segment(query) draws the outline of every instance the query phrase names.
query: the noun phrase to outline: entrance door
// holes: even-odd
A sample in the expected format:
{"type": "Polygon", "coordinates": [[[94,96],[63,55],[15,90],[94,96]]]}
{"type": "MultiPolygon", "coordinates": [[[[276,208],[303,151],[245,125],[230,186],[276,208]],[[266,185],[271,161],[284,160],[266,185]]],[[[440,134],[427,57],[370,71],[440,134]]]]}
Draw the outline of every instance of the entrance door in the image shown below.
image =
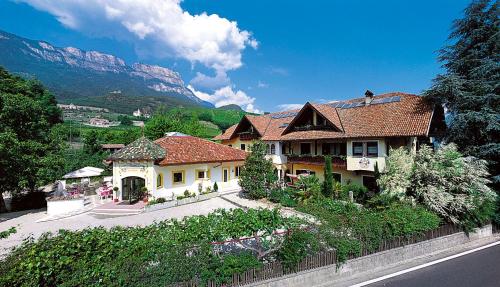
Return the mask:
{"type": "Polygon", "coordinates": [[[223,171],[223,182],[228,182],[229,178],[229,170],[228,168],[224,168],[223,171]]]}
{"type": "Polygon", "coordinates": [[[369,191],[376,192],[378,191],[378,187],[376,182],[375,177],[371,176],[363,176],[363,184],[369,191]]]}
{"type": "Polygon", "coordinates": [[[139,200],[140,198],[141,189],[145,186],[145,181],[143,178],[137,177],[127,177],[122,179],[122,200],[127,201],[129,201],[129,203],[133,203],[139,200]]]}

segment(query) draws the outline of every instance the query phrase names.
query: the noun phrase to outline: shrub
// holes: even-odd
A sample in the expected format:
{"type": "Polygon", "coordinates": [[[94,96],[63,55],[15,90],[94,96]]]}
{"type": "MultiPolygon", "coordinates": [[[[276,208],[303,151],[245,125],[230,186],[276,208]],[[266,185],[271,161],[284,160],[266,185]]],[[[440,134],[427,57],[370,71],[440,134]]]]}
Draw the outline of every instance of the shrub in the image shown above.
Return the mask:
{"type": "Polygon", "coordinates": [[[16,193],[12,198],[11,205],[12,211],[17,211],[42,208],[48,206],[45,199],[46,195],[44,192],[28,192],[26,193],[16,193]]]}
{"type": "Polygon", "coordinates": [[[352,191],[355,202],[360,203],[365,203],[369,197],[368,193],[368,189],[364,186],[359,184],[353,183],[348,183],[350,184],[343,185],[341,189],[340,198],[341,199],[347,201],[349,200],[349,191],[352,191]]]}
{"type": "Polygon", "coordinates": [[[163,197],[160,197],[156,199],[156,202],[159,203],[165,203],[166,201],[167,200],[163,197]]]}
{"type": "Polygon", "coordinates": [[[214,279],[218,283],[231,282],[233,274],[239,274],[253,268],[260,268],[263,264],[250,252],[242,252],[238,254],[231,254],[225,255],[222,259],[220,266],[217,270],[217,278],[214,279]]]}
{"type": "Polygon", "coordinates": [[[13,234],[17,233],[17,231],[16,227],[11,227],[8,229],[0,232],[0,239],[4,239],[9,237],[12,233],[13,234]]]}
{"type": "Polygon", "coordinates": [[[388,194],[384,193],[382,194],[375,195],[375,196],[368,200],[365,206],[374,209],[378,210],[382,210],[387,208],[396,203],[399,202],[397,198],[388,194]]]}
{"type": "Polygon", "coordinates": [[[271,202],[278,203],[279,203],[284,193],[284,191],[280,188],[272,188],[270,192],[268,198],[271,202]]]}
{"type": "Polygon", "coordinates": [[[294,198],[294,194],[296,190],[292,188],[280,189],[282,188],[272,188],[270,192],[268,199],[272,202],[276,203],[280,203],[283,206],[289,207],[293,207],[297,206],[297,202],[294,198]]]}
{"type": "Polygon", "coordinates": [[[285,239],[283,244],[277,255],[281,263],[287,268],[292,269],[307,256],[318,252],[319,248],[319,243],[316,237],[312,233],[302,230],[298,229],[294,229],[285,239]]]}
{"type": "Polygon", "coordinates": [[[267,149],[267,145],[261,141],[254,141],[251,147],[251,152],[245,160],[245,164],[241,170],[239,178],[239,183],[244,193],[253,199],[258,199],[266,197],[268,195],[268,191],[276,184],[277,178],[272,161],[266,159],[267,149]]]}
{"type": "Polygon", "coordinates": [[[214,192],[218,192],[218,187],[217,182],[214,182],[213,189],[214,192]]]}
{"type": "Polygon", "coordinates": [[[414,157],[404,146],[397,149],[391,149],[388,157],[386,160],[386,166],[384,171],[377,180],[377,184],[382,188],[382,192],[394,197],[403,198],[406,196],[407,189],[410,187],[411,183],[412,172],[414,161],[414,157]]]}
{"type": "Polygon", "coordinates": [[[447,221],[463,226],[468,230],[473,227],[482,225],[491,220],[494,213],[494,202],[497,196],[488,186],[489,182],[486,162],[472,157],[463,157],[453,144],[443,146],[435,152],[428,146],[422,146],[415,156],[410,156],[399,150],[393,151],[393,155],[389,156],[387,163],[389,168],[382,174],[378,182],[382,187],[383,193],[395,196],[401,200],[410,200],[420,203],[430,210],[438,214],[447,221]]]}
{"type": "Polygon", "coordinates": [[[298,210],[311,214],[322,222],[318,227],[321,241],[326,243],[329,247],[337,250],[339,263],[346,259],[349,254],[353,254],[363,249],[370,251],[375,251],[384,240],[390,240],[398,236],[409,236],[421,234],[426,231],[434,229],[438,227],[440,223],[440,218],[435,214],[422,207],[403,204],[394,204],[383,210],[366,209],[360,208],[353,204],[327,199],[316,199],[303,204],[299,205],[298,210]]]}
{"type": "Polygon", "coordinates": [[[85,229],[78,231],[60,231],[55,235],[46,233],[36,240],[32,239],[24,241],[21,245],[0,260],[0,286],[164,286],[194,278],[205,280],[227,276],[231,269],[240,271],[256,266],[256,261],[248,258],[248,254],[241,254],[246,257],[240,260],[223,256],[219,257],[210,242],[246,237],[259,233],[264,238],[271,235],[274,230],[296,228],[300,222],[295,219],[282,217],[278,210],[252,209],[245,211],[241,209],[219,210],[205,216],[193,216],[178,220],[173,219],[156,223],[142,227],[116,227],[109,230],[102,227],[85,229]]]}
{"type": "Polygon", "coordinates": [[[299,202],[306,202],[311,199],[318,198],[322,197],[321,190],[321,185],[318,178],[312,174],[307,176],[300,176],[298,180],[294,185],[299,189],[296,190],[294,195],[296,200],[299,202]]]}

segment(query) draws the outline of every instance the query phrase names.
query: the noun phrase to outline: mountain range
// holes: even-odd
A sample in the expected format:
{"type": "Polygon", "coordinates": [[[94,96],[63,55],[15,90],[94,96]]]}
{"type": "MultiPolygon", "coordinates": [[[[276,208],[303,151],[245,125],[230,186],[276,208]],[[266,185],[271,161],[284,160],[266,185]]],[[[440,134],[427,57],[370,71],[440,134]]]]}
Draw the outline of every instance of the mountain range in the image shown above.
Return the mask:
{"type": "Polygon", "coordinates": [[[72,47],[57,47],[45,41],[31,40],[0,30],[0,65],[9,71],[27,78],[35,78],[39,80],[55,95],[59,102],[81,104],[107,108],[113,111],[128,113],[139,108],[154,108],[161,104],[170,107],[215,107],[211,104],[196,97],[192,91],[188,89],[178,73],[160,66],[137,63],[128,66],[124,60],[116,56],[95,51],[86,51],[72,47]]]}

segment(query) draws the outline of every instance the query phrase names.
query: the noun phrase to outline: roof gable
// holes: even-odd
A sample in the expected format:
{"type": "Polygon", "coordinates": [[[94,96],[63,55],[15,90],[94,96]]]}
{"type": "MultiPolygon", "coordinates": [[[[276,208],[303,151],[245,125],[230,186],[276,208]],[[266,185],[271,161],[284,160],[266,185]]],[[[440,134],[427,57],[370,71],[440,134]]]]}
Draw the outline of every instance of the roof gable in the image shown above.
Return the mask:
{"type": "Polygon", "coordinates": [[[312,104],[307,102],[290,123],[285,129],[282,133],[282,135],[286,134],[294,130],[327,130],[339,132],[342,131],[342,125],[339,117],[335,109],[331,108],[327,109],[319,105],[312,104]],[[314,123],[314,117],[316,117],[316,123],[314,123]]]}

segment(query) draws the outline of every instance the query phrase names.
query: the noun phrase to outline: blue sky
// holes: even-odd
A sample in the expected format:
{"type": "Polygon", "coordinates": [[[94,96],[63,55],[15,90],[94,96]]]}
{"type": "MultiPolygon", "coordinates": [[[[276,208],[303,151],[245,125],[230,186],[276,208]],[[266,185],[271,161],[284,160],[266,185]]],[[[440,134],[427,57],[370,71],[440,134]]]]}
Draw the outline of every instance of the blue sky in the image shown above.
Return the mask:
{"type": "Polygon", "coordinates": [[[441,71],[435,52],[446,43],[452,21],[460,16],[469,1],[455,0],[429,1],[273,1],[258,0],[246,1],[223,0],[211,1],[187,0],[180,3],[176,0],[145,0],[136,5],[113,6],[116,2],[89,0],[83,8],[75,1],[65,1],[66,5],[47,0],[24,0],[16,2],[1,0],[0,5],[0,29],[28,38],[45,40],[57,46],[72,46],[87,50],[96,50],[121,57],[128,63],[139,62],[162,65],[180,72],[184,80],[203,98],[218,104],[234,102],[252,111],[276,111],[288,104],[299,104],[311,101],[339,100],[361,96],[367,88],[376,94],[394,91],[419,93],[429,87],[431,80],[441,71]],[[113,3],[101,6],[103,2],[113,3]]]}

